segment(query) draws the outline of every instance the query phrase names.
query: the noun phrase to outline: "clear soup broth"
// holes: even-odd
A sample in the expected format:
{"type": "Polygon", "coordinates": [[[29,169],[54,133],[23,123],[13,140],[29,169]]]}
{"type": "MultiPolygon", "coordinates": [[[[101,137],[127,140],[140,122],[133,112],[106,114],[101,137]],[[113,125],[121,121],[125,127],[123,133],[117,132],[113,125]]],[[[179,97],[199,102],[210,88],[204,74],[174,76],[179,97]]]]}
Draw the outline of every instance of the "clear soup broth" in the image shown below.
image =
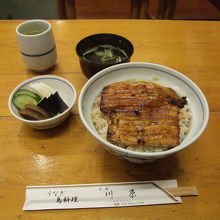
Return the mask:
{"type": "Polygon", "coordinates": [[[112,64],[119,63],[124,60],[128,57],[126,53],[121,49],[120,48],[109,45],[99,45],[88,50],[83,54],[83,58],[91,62],[99,64],[112,64]]]}

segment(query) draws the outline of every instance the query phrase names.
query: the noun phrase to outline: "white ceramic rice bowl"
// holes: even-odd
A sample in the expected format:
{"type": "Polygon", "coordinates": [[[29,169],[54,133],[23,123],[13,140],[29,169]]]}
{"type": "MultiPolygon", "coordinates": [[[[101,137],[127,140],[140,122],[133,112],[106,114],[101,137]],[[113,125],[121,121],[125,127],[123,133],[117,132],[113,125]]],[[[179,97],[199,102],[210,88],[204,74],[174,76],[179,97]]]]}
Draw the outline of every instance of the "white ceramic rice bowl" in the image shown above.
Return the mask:
{"type": "Polygon", "coordinates": [[[133,162],[140,163],[149,162],[175,153],[191,145],[203,132],[207,126],[209,115],[209,111],[208,104],[204,95],[197,85],[184,75],[170,68],[161,65],[150,63],[132,62],[134,63],[128,63],[116,65],[105,69],[101,71],[88,80],[81,91],[78,102],[78,107],[81,120],[90,133],[109,151],[117,156],[133,162]],[[115,82],[129,80],[127,81],[138,80],[138,79],[152,81],[155,77],[159,79],[156,83],[161,83],[173,89],[181,96],[186,96],[191,110],[192,118],[189,132],[183,141],[177,146],[168,150],[160,152],[136,152],[119,147],[105,140],[99,135],[94,126],[91,117],[92,108],[94,100],[98,96],[105,85],[115,82]]]}
{"type": "Polygon", "coordinates": [[[46,129],[54,127],[62,123],[69,115],[70,114],[76,99],[76,92],[75,88],[70,82],[63,78],[57,76],[51,75],[42,75],[44,76],[40,76],[34,77],[25,81],[20,84],[14,89],[10,95],[8,102],[9,109],[13,116],[17,119],[24,123],[26,125],[36,129],[46,129]],[[19,115],[18,110],[14,105],[12,101],[14,94],[20,89],[31,89],[27,86],[32,83],[36,83],[37,82],[43,82],[45,83],[58,92],[60,96],[67,105],[68,109],[64,111],[64,112],[53,117],[48,119],[42,120],[36,120],[36,121],[24,119],[23,117],[19,115]]]}

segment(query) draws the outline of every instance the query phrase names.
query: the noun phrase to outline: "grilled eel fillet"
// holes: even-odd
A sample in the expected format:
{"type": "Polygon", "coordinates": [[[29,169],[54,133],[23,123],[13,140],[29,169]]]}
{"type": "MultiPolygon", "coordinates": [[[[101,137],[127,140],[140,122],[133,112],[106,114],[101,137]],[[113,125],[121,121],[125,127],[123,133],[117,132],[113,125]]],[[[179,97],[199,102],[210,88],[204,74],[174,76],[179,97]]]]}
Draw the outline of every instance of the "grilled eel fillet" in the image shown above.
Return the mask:
{"type": "Polygon", "coordinates": [[[183,107],[186,102],[186,98],[179,98],[175,92],[175,91],[170,88],[163,87],[153,83],[138,81],[124,81],[110,84],[105,87],[104,88],[101,95],[100,108],[101,111],[109,115],[109,124],[107,134],[108,141],[121,146],[148,146],[171,147],[175,146],[179,144],[179,108],[183,107]]]}
{"type": "Polygon", "coordinates": [[[151,108],[145,107],[140,109],[136,107],[130,107],[129,110],[124,107],[111,112],[109,115],[109,124],[107,134],[107,139],[111,142],[123,146],[150,146],[167,147],[171,147],[175,146],[179,144],[179,108],[175,106],[170,105],[166,105],[161,107],[155,108],[151,108]]]}
{"type": "Polygon", "coordinates": [[[158,107],[162,106],[168,103],[179,107],[183,107],[186,102],[185,97],[181,98],[178,97],[174,90],[158,85],[154,83],[139,81],[121,81],[123,82],[118,82],[108,85],[103,88],[101,96],[100,109],[102,112],[107,113],[110,111],[122,106],[139,106],[158,107]]]}

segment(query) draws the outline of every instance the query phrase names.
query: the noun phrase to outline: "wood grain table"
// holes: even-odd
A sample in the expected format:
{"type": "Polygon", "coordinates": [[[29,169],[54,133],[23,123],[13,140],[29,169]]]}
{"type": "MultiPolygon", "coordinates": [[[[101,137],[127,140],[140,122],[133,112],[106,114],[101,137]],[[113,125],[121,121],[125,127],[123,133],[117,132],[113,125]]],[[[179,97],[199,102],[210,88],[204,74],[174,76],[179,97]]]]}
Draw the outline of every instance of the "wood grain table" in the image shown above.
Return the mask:
{"type": "Polygon", "coordinates": [[[0,219],[26,219],[30,220],[75,219],[145,219],[149,220],[176,219],[180,220],[193,219],[220,219],[220,99],[220,22],[212,21],[171,21],[149,20],[57,20],[51,21],[56,40],[58,55],[57,64],[54,69],[47,73],[60,76],[65,78],[75,85],[78,94],[87,80],[82,74],[75,51],[75,47],[78,41],[88,35],[103,32],[119,34],[129,39],[134,45],[135,51],[131,61],[139,61],[157,63],[176,69],[192,79],[202,90],[207,97],[210,109],[210,118],[207,128],[201,137],[188,148],[172,156],[146,164],[133,164],[115,157],[105,150],[87,131],[81,122],[78,113],[76,104],[72,115],[62,124],[55,128],[43,131],[35,130],[25,126],[11,115],[8,109],[7,102],[10,93],[16,85],[29,78],[40,75],[26,68],[19,53],[15,33],[15,27],[22,21],[7,21],[1,20],[0,25],[0,151],[0,219]],[[22,211],[25,195],[25,186],[30,185],[52,185],[98,183],[132,181],[161,180],[177,179],[179,186],[188,186],[195,185],[199,192],[199,196],[193,197],[183,197],[183,204],[114,208],[68,210],[22,211]]]}

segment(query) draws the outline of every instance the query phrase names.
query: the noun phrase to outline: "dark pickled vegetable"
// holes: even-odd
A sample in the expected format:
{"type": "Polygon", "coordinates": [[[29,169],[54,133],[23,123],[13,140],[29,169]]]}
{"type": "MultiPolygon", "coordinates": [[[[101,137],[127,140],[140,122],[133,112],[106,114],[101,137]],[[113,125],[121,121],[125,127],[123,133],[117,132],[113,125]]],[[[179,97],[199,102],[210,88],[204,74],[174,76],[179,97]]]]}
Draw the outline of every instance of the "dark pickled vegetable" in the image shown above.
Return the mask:
{"type": "Polygon", "coordinates": [[[29,104],[25,105],[23,109],[19,111],[20,112],[18,113],[26,119],[31,120],[42,120],[50,118],[50,114],[40,107],[36,105],[32,104],[29,104]]]}
{"type": "Polygon", "coordinates": [[[57,91],[56,93],[55,93],[51,95],[47,98],[43,98],[38,104],[38,106],[44,109],[49,113],[53,115],[58,115],[56,114],[64,112],[67,108],[68,110],[68,107],[59,95],[57,91]]]}
{"type": "Polygon", "coordinates": [[[49,113],[42,108],[36,105],[32,104],[27,104],[26,106],[25,104],[25,109],[27,109],[37,112],[42,115],[46,118],[50,118],[51,116],[49,113]]]}

